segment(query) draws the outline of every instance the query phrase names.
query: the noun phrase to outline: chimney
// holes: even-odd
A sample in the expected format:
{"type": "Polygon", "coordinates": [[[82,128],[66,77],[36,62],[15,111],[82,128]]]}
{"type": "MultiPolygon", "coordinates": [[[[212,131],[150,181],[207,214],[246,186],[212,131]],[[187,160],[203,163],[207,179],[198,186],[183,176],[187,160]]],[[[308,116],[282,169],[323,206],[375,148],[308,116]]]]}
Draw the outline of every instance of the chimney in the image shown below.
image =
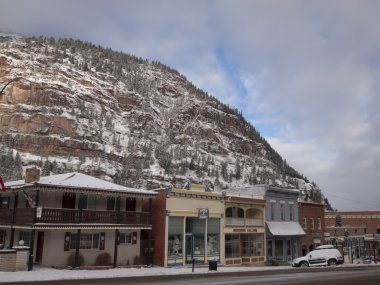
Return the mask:
{"type": "Polygon", "coordinates": [[[30,168],[26,169],[25,179],[25,183],[30,183],[35,182],[40,180],[40,169],[33,167],[34,168],[30,168]]]}

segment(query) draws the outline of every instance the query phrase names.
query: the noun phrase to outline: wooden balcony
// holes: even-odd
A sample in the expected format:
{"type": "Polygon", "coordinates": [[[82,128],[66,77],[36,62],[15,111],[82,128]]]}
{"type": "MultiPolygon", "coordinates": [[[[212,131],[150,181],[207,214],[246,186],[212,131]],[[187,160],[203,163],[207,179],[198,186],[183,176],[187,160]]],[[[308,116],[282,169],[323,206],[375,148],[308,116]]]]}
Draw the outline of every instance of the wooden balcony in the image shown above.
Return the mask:
{"type": "Polygon", "coordinates": [[[226,226],[243,226],[245,225],[244,220],[244,218],[227,217],[226,218],[226,226]]]}
{"type": "MultiPolygon", "coordinates": [[[[14,224],[20,226],[31,226],[35,224],[84,224],[107,225],[130,225],[137,226],[139,225],[144,226],[151,225],[151,213],[147,212],[130,212],[120,211],[119,214],[115,211],[80,210],[74,209],[48,208],[42,208],[41,216],[37,218],[37,208],[18,208],[15,212],[14,224]]],[[[13,209],[0,209],[0,224],[11,225],[13,220],[13,209]]]]}
{"type": "Polygon", "coordinates": [[[245,227],[243,226],[252,227],[262,227],[263,225],[263,221],[264,220],[260,219],[246,218],[248,219],[231,217],[226,217],[226,226],[234,226],[245,227]]]}
{"type": "Polygon", "coordinates": [[[246,222],[246,226],[257,227],[262,227],[263,225],[263,219],[253,219],[247,218],[245,222],[246,222]]]}

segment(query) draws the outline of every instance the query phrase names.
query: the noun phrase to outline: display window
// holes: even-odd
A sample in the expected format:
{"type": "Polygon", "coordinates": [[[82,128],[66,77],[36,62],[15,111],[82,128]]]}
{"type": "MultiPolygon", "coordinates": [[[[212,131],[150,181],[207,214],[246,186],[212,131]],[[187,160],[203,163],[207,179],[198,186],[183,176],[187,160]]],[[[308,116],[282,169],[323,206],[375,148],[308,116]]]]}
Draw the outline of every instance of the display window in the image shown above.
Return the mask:
{"type": "Polygon", "coordinates": [[[171,264],[182,263],[183,255],[183,230],[184,226],[183,221],[183,217],[169,217],[168,241],[168,264],[171,264]]]}

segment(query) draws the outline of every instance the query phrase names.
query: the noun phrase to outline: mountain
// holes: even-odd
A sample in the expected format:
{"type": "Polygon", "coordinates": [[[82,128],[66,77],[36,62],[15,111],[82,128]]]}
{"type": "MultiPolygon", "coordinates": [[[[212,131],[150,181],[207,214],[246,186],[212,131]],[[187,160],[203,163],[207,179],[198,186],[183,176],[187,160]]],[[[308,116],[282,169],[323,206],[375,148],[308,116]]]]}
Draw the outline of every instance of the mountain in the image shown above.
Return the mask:
{"type": "Polygon", "coordinates": [[[325,198],[315,183],[311,183],[283,159],[242,115],[237,109],[227,105],[196,87],[177,71],[158,62],[147,60],[77,40],[36,37],[28,38],[0,33],[0,88],[4,89],[0,97],[0,163],[0,171],[6,179],[17,178],[27,166],[34,165],[40,167],[44,175],[74,171],[78,171],[130,186],[149,188],[157,187],[164,182],[182,183],[187,179],[205,183],[212,188],[220,189],[266,183],[271,185],[301,189],[307,198],[317,201],[325,198]]]}

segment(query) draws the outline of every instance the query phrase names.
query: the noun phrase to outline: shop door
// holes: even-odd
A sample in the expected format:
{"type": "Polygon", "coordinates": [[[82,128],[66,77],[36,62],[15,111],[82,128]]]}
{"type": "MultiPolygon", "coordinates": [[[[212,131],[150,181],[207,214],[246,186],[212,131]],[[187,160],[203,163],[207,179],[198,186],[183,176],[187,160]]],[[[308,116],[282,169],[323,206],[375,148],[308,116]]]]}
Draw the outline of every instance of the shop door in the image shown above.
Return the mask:
{"type": "Polygon", "coordinates": [[[192,263],[193,253],[194,239],[192,234],[191,233],[187,233],[186,236],[186,243],[185,258],[185,262],[188,263],[192,263]]]}
{"type": "Polygon", "coordinates": [[[37,262],[42,262],[43,251],[44,239],[44,232],[38,232],[37,239],[36,257],[35,260],[37,262]]]}

